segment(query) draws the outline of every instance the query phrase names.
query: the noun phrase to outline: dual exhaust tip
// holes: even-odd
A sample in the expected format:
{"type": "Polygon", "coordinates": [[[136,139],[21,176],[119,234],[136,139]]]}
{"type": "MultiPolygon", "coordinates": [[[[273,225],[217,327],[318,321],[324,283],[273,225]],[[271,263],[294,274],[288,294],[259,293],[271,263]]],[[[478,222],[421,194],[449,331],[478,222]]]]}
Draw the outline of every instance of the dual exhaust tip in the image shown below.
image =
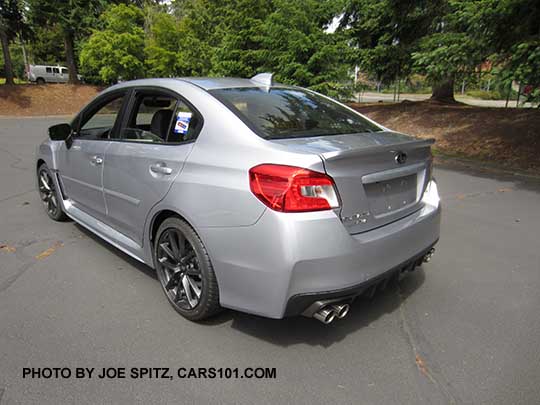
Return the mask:
{"type": "Polygon", "coordinates": [[[314,318],[325,324],[329,324],[337,318],[341,319],[345,317],[348,313],[350,309],[350,305],[345,303],[346,304],[332,304],[320,307],[322,308],[313,314],[313,318],[314,318]]]}
{"type": "Polygon", "coordinates": [[[435,251],[434,247],[433,249],[432,247],[424,256],[422,259],[422,260],[424,263],[428,263],[430,262],[433,255],[435,251]]]}
{"type": "MultiPolygon", "coordinates": [[[[319,301],[316,302],[302,314],[306,316],[311,316],[316,319],[325,324],[331,324],[336,318],[341,319],[347,315],[350,309],[350,305],[347,303],[336,303],[336,300],[328,300],[331,302],[319,301]]],[[[422,262],[429,263],[435,251],[432,247],[424,256],[419,259],[416,265],[420,265],[422,262]]],[[[414,262],[408,271],[411,271],[416,267],[414,262]]]]}

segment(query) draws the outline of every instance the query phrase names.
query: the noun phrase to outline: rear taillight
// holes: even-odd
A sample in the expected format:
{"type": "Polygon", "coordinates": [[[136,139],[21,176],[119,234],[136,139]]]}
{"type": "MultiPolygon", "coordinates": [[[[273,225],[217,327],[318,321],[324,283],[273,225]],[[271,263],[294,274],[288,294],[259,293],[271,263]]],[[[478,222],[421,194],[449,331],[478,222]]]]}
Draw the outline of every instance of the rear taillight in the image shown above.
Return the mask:
{"type": "Polygon", "coordinates": [[[263,164],[252,168],[249,172],[250,180],[250,187],[255,196],[271,209],[282,212],[301,212],[326,210],[339,207],[339,203],[332,178],[325,174],[307,169],[292,166],[269,164],[263,164]]]}

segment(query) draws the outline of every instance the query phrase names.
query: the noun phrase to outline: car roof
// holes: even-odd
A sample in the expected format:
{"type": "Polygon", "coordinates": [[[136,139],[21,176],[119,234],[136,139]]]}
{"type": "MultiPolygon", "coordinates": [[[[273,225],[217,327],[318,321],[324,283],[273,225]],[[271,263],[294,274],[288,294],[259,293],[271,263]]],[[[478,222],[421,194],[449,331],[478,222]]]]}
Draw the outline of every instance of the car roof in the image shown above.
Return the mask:
{"type": "MultiPolygon", "coordinates": [[[[261,83],[248,79],[242,78],[220,77],[180,77],[178,78],[154,78],[140,79],[122,82],[108,88],[107,92],[111,90],[129,87],[146,86],[166,86],[172,82],[186,82],[205,90],[210,90],[230,88],[234,88],[261,87],[261,83]]],[[[291,87],[273,82],[271,87],[291,87]]]]}
{"type": "MultiPolygon", "coordinates": [[[[261,84],[254,81],[250,79],[241,78],[223,77],[182,77],[177,79],[180,80],[185,81],[193,84],[206,90],[210,90],[228,88],[251,87],[261,87],[261,84]]],[[[280,86],[280,83],[272,83],[272,87],[280,86]]]]}

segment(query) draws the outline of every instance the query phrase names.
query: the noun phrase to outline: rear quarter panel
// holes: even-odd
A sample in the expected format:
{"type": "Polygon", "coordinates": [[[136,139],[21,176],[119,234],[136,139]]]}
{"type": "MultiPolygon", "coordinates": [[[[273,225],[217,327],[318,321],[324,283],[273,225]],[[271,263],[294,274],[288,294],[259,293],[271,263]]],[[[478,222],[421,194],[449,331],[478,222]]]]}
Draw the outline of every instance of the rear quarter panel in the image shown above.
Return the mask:
{"type": "MultiPolygon", "coordinates": [[[[172,210],[183,216],[195,229],[206,245],[206,229],[221,227],[225,228],[250,226],[256,223],[267,207],[252,194],[249,184],[249,169],[259,164],[268,163],[294,165],[324,172],[324,168],[321,158],[316,154],[294,153],[284,146],[273,144],[257,136],[233,113],[216,99],[205,91],[191,84],[179,82],[179,87],[171,88],[186,98],[197,108],[204,118],[204,125],[184,166],[165,198],[154,206],[148,215],[146,223],[147,241],[150,237],[153,218],[162,210],[172,210]]],[[[207,245],[211,256],[213,247],[207,245]]]]}
{"type": "Polygon", "coordinates": [[[306,154],[292,153],[285,147],[277,146],[258,137],[234,114],[206,91],[186,83],[178,92],[189,100],[203,114],[204,122],[202,130],[180,174],[176,179],[170,191],[162,203],[174,207],[178,207],[192,223],[196,227],[210,227],[249,226],[256,222],[266,208],[250,191],[249,182],[249,168],[262,163],[273,163],[294,165],[311,168],[320,171],[324,171],[321,158],[315,154],[306,154]]]}

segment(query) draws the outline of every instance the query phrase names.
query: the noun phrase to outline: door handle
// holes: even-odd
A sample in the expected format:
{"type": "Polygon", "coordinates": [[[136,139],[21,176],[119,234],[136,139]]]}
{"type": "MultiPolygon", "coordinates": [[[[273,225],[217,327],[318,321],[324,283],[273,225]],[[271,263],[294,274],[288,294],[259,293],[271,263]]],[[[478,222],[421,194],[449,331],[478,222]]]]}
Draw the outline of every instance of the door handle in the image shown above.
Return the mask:
{"type": "Polygon", "coordinates": [[[96,165],[101,165],[103,163],[103,159],[102,157],[95,155],[97,156],[94,156],[90,159],[91,163],[95,164],[96,165]]]}
{"type": "Polygon", "coordinates": [[[172,173],[172,169],[168,167],[167,167],[163,164],[155,164],[150,166],[150,170],[155,173],[167,175],[169,175],[172,173]]]}

